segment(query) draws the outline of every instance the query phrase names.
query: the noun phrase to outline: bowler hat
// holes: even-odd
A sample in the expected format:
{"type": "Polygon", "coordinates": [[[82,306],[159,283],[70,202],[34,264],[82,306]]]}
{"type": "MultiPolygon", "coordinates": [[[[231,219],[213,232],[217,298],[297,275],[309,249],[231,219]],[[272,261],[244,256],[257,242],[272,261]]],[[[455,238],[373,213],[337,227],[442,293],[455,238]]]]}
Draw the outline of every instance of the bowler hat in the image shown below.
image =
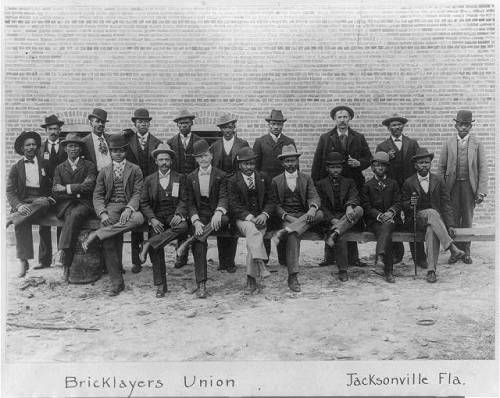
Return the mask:
{"type": "Polygon", "coordinates": [[[252,160],[257,158],[257,156],[251,147],[242,147],[238,152],[236,157],[237,161],[245,161],[252,160]]]}
{"type": "Polygon", "coordinates": [[[126,147],[129,145],[127,140],[125,136],[121,134],[110,134],[108,140],[108,146],[110,150],[113,149],[117,149],[126,147]]]}
{"type": "Polygon", "coordinates": [[[273,109],[270,116],[264,119],[268,122],[271,121],[286,122],[287,119],[283,117],[283,114],[281,110],[275,110],[273,109]]]}
{"type": "Polygon", "coordinates": [[[345,156],[338,152],[332,152],[328,153],[325,160],[325,164],[329,165],[330,164],[344,164],[345,162],[345,156]]]}
{"type": "Polygon", "coordinates": [[[69,143],[76,143],[80,145],[81,146],[85,145],[84,144],[81,140],[77,133],[68,133],[63,141],[61,141],[61,145],[65,145],[69,143]]]}
{"type": "Polygon", "coordinates": [[[102,121],[103,122],[108,122],[107,117],[107,112],[102,109],[98,108],[95,108],[92,113],[88,115],[88,119],[91,119],[89,118],[94,117],[102,121]]]}
{"type": "Polygon", "coordinates": [[[430,153],[426,148],[419,148],[418,150],[417,148],[416,154],[410,159],[414,162],[420,159],[426,158],[429,157],[431,158],[431,161],[434,157],[434,153],[430,153]]]}
{"type": "Polygon", "coordinates": [[[193,119],[195,119],[196,116],[187,110],[185,108],[178,113],[178,115],[172,120],[177,123],[178,120],[186,118],[193,119]]]}
{"type": "Polygon", "coordinates": [[[175,153],[168,144],[167,144],[162,143],[158,145],[158,147],[151,152],[151,156],[156,159],[156,156],[162,153],[168,153],[172,159],[173,158],[175,157],[175,153]]]}
{"type": "Polygon", "coordinates": [[[472,111],[468,110],[460,110],[457,112],[457,116],[456,119],[452,119],[455,121],[458,122],[462,122],[471,123],[476,121],[474,120],[472,120],[472,111]]]}
{"type": "Polygon", "coordinates": [[[41,139],[40,135],[36,132],[32,131],[23,131],[16,139],[14,145],[15,152],[19,154],[20,155],[24,155],[23,147],[26,140],[32,138],[30,139],[35,139],[38,148],[42,147],[41,146],[41,139]]]}
{"type": "Polygon", "coordinates": [[[51,125],[55,125],[56,123],[59,127],[63,125],[64,125],[64,121],[60,121],[56,115],[51,115],[45,118],[45,123],[40,126],[43,128],[45,128],[51,125]]]}
{"type": "Polygon", "coordinates": [[[279,160],[280,159],[281,159],[289,157],[297,157],[297,158],[301,156],[301,153],[297,152],[297,151],[294,145],[290,144],[291,145],[287,145],[283,146],[281,154],[277,156],[279,160]]]}
{"type": "Polygon", "coordinates": [[[219,127],[223,126],[232,122],[236,122],[237,120],[238,119],[234,117],[229,114],[225,113],[227,114],[224,114],[220,117],[219,118],[216,125],[219,127]]]}
{"type": "Polygon", "coordinates": [[[134,115],[131,119],[134,124],[136,119],[143,119],[149,121],[153,119],[149,116],[149,113],[147,109],[143,108],[138,108],[140,109],[135,110],[134,115]]]}
{"type": "Polygon", "coordinates": [[[382,124],[386,126],[389,126],[391,122],[396,121],[398,121],[404,124],[406,124],[408,121],[409,120],[395,113],[390,117],[382,121],[382,124]]]}
{"type": "Polygon", "coordinates": [[[195,156],[200,156],[208,152],[209,152],[209,146],[207,142],[203,139],[196,141],[193,145],[193,151],[192,156],[197,157],[195,156]]]}
{"type": "Polygon", "coordinates": [[[353,117],[354,119],[354,111],[349,107],[344,105],[340,105],[340,106],[335,107],[331,110],[330,115],[332,119],[334,119],[336,112],[340,110],[346,110],[349,114],[352,120],[353,117]]]}
{"type": "Polygon", "coordinates": [[[389,154],[383,151],[380,151],[375,153],[371,161],[371,163],[377,162],[387,164],[391,163],[390,162],[389,154]]]}

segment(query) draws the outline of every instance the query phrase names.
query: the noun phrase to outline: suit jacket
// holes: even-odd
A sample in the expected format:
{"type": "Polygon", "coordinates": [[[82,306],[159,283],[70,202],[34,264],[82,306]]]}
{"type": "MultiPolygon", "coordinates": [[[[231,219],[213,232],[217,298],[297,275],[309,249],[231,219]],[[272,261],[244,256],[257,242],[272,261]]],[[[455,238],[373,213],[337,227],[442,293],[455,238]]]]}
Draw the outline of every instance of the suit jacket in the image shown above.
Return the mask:
{"type": "MultiPolygon", "coordinates": [[[[95,164],[97,164],[96,157],[92,135],[94,135],[91,133],[81,139],[84,144],[82,151],[82,157],[93,162],[95,164]]],[[[104,133],[103,136],[107,144],[110,134],[104,133]]]]}
{"type": "MultiPolygon", "coordinates": [[[[468,145],[468,159],[469,181],[475,196],[479,193],[487,194],[488,172],[488,165],[483,144],[473,136],[470,135],[468,145]]],[[[437,174],[443,177],[450,192],[456,180],[457,158],[457,141],[456,136],[451,137],[443,144],[438,165],[437,174]]]]}
{"type": "MultiPolygon", "coordinates": [[[[414,163],[411,160],[419,147],[418,142],[404,135],[401,136],[402,144],[401,148],[402,156],[402,168],[398,170],[394,168],[394,163],[392,158],[387,171],[387,177],[396,180],[401,188],[406,179],[415,173],[414,163]]],[[[379,144],[376,149],[376,152],[382,151],[387,153],[392,149],[396,150],[397,148],[390,137],[379,144]]]]}
{"type": "Polygon", "coordinates": [[[53,192],[53,195],[57,202],[56,207],[57,217],[62,218],[68,206],[74,202],[78,202],[93,210],[93,206],[92,202],[93,196],[93,191],[96,183],[97,171],[95,164],[88,160],[80,158],[77,164],[77,168],[74,172],[68,160],[57,166],[54,174],[53,185],[58,184],[65,186],[70,185],[71,195],[66,192],[53,192]]]}
{"type": "MultiPolygon", "coordinates": [[[[443,178],[436,174],[430,172],[429,187],[431,207],[439,212],[447,228],[454,226],[454,215],[450,199],[449,192],[443,179],[443,178]]],[[[409,226],[413,225],[413,209],[410,204],[410,199],[413,192],[416,192],[419,196],[424,194],[417,177],[416,173],[404,182],[402,189],[402,206],[409,226]]],[[[417,209],[420,210],[419,208],[417,203],[417,209]]]]}
{"type": "MultiPolygon", "coordinates": [[[[128,141],[129,145],[127,152],[126,159],[131,162],[138,165],[139,163],[138,150],[140,145],[138,141],[137,134],[131,129],[127,129],[123,131],[123,132],[128,141]]],[[[148,158],[148,165],[149,175],[158,170],[155,160],[151,155],[152,151],[157,148],[162,141],[156,137],[149,133],[147,142],[146,151],[148,158]]],[[[141,170],[143,173],[144,177],[146,177],[145,171],[141,170]]]]}
{"type": "Polygon", "coordinates": [[[281,160],[276,157],[281,154],[283,146],[290,145],[296,147],[295,142],[292,138],[281,134],[277,142],[275,142],[268,132],[255,140],[253,148],[254,151],[257,156],[256,163],[256,168],[257,170],[265,173],[272,178],[284,172],[281,160]]]}
{"type": "MultiPolygon", "coordinates": [[[[8,200],[13,210],[16,210],[18,206],[24,203],[26,184],[26,174],[24,164],[24,157],[13,165],[8,175],[6,190],[8,200]]],[[[40,196],[51,197],[52,185],[52,175],[50,173],[49,161],[38,157],[39,178],[40,186],[40,196]]]]}
{"type": "Polygon", "coordinates": [[[343,169],[342,176],[353,179],[356,183],[358,190],[360,190],[365,180],[362,171],[368,167],[371,163],[372,155],[365,139],[364,135],[348,128],[348,136],[347,140],[346,151],[342,150],[337,128],[336,127],[330,131],[321,135],[314,155],[311,171],[311,178],[315,181],[325,178],[328,174],[325,168],[325,161],[327,154],[333,151],[344,154],[347,161],[348,155],[360,162],[360,167],[353,168],[345,164],[343,169]]]}
{"type": "MultiPolygon", "coordinates": [[[[123,173],[123,181],[125,198],[127,202],[126,205],[132,207],[136,212],[139,208],[141,191],[143,187],[143,176],[139,167],[131,162],[124,160],[126,162],[123,173]]],[[[97,215],[99,215],[106,207],[110,200],[113,188],[113,181],[114,177],[113,166],[113,162],[111,164],[103,168],[98,174],[95,188],[93,196],[93,204],[97,215]]]]}
{"type": "MultiPolygon", "coordinates": [[[[324,214],[324,219],[329,221],[336,215],[333,185],[329,176],[315,183],[321,202],[321,209],[324,214]]],[[[353,179],[342,177],[339,177],[340,191],[340,197],[341,205],[344,210],[348,206],[356,207],[360,205],[360,201],[358,192],[355,181],[353,179]]]]}
{"type": "MultiPolygon", "coordinates": [[[[237,172],[229,179],[228,183],[229,205],[231,214],[234,218],[244,220],[249,214],[248,188],[242,176],[241,172],[237,172]]],[[[255,186],[257,191],[258,201],[258,212],[266,212],[270,217],[275,209],[270,197],[270,178],[264,173],[255,171],[255,186]]]]}
{"type": "Polygon", "coordinates": [[[49,161],[49,167],[51,170],[50,174],[53,175],[56,167],[67,159],[67,154],[60,142],[59,146],[55,156],[51,159],[50,154],[48,147],[48,140],[45,140],[41,148],[41,154],[43,158],[49,161]]]}
{"type": "Polygon", "coordinates": [[[396,180],[391,179],[387,177],[383,182],[384,186],[380,186],[377,179],[374,177],[366,182],[362,188],[360,196],[361,204],[363,208],[365,221],[368,226],[376,222],[379,215],[380,214],[390,210],[395,214],[394,222],[400,222],[401,201],[401,197],[399,185],[396,180]]]}
{"type": "MultiPolygon", "coordinates": [[[[156,218],[156,214],[160,203],[160,195],[162,188],[159,181],[159,172],[156,172],[146,177],[140,199],[140,208],[149,223],[152,218],[156,218]]],[[[170,174],[169,188],[172,188],[173,183],[179,183],[179,190],[176,202],[176,208],[175,213],[183,217],[187,217],[187,208],[184,200],[186,196],[185,192],[186,182],[186,177],[183,175],[171,169],[170,174]]]]}
{"type": "MultiPolygon", "coordinates": [[[[210,209],[212,213],[219,207],[224,208],[227,212],[229,209],[228,200],[226,190],[226,173],[216,167],[212,166],[209,182],[209,193],[210,209]]],[[[186,197],[184,201],[187,205],[189,218],[198,213],[201,206],[201,199],[199,177],[198,173],[200,168],[197,168],[186,177],[186,189],[185,191],[186,197]]]]}
{"type": "MultiPolygon", "coordinates": [[[[297,181],[296,188],[300,194],[301,204],[306,210],[312,205],[316,205],[319,209],[321,205],[321,201],[318,193],[310,176],[309,176],[299,171],[297,173],[297,181]]],[[[286,180],[285,173],[283,173],[273,178],[271,185],[271,197],[275,207],[275,212],[278,217],[282,218],[286,213],[282,207],[284,200],[286,185],[286,180]]]]}
{"type": "Polygon", "coordinates": [[[175,160],[172,164],[172,169],[183,174],[187,174],[193,171],[197,166],[197,165],[193,156],[189,156],[193,153],[193,144],[197,141],[202,139],[197,135],[191,132],[191,138],[185,150],[182,141],[180,137],[180,133],[179,133],[167,140],[167,144],[172,148],[176,155],[175,160]]]}
{"type": "MultiPolygon", "coordinates": [[[[213,143],[210,148],[210,152],[212,153],[213,157],[212,161],[212,165],[222,170],[222,160],[224,148],[223,143],[223,138],[220,138],[213,143]]],[[[248,147],[249,145],[247,141],[237,137],[235,137],[234,140],[233,147],[231,148],[230,155],[232,159],[232,168],[233,172],[238,171],[238,163],[236,159],[236,156],[239,150],[244,147],[248,147]]]]}

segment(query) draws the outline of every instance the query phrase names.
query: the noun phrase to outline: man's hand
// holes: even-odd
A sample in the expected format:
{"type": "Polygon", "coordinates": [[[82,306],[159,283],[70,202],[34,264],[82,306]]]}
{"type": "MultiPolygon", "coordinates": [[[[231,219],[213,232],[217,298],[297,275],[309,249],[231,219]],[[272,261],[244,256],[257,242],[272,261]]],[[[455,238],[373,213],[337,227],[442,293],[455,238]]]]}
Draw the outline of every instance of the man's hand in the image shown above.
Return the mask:
{"type": "Polygon", "coordinates": [[[391,160],[395,158],[396,151],[393,149],[391,149],[388,153],[389,157],[391,160]]]}
{"type": "Polygon", "coordinates": [[[317,209],[314,207],[310,207],[306,214],[306,222],[308,223],[313,223],[316,215],[317,209]]]}
{"type": "Polygon", "coordinates": [[[380,222],[385,223],[391,221],[393,219],[394,215],[392,211],[388,211],[386,212],[381,214],[380,217],[380,222]]]}
{"type": "Polygon", "coordinates": [[[197,236],[201,236],[203,233],[204,228],[204,224],[199,220],[196,220],[193,225],[195,229],[195,235],[197,236]]]}
{"type": "Polygon", "coordinates": [[[479,194],[477,196],[476,194],[475,203],[478,204],[479,204],[483,202],[484,198],[484,196],[479,194]]]}
{"type": "Polygon", "coordinates": [[[120,216],[119,223],[119,224],[124,225],[130,218],[133,212],[131,208],[127,207],[122,211],[122,212],[120,216]]]}
{"type": "Polygon", "coordinates": [[[53,192],[64,192],[66,191],[66,187],[60,184],[55,184],[53,187],[53,192]]]}
{"type": "Polygon", "coordinates": [[[348,161],[347,162],[349,167],[360,167],[360,162],[357,160],[353,158],[349,155],[348,157],[348,161]]]}
{"type": "Polygon", "coordinates": [[[27,216],[31,214],[32,213],[32,209],[26,204],[21,204],[17,209],[18,212],[23,216],[27,216]]]}
{"type": "Polygon", "coordinates": [[[284,221],[286,221],[290,223],[296,222],[297,218],[292,216],[288,214],[287,214],[284,219],[284,221]]]}
{"type": "Polygon", "coordinates": [[[347,206],[346,211],[346,216],[348,220],[350,223],[354,222],[355,212],[352,206],[347,206]]]}
{"type": "Polygon", "coordinates": [[[214,231],[218,231],[220,228],[222,224],[221,219],[222,221],[222,214],[220,211],[216,211],[212,217],[211,222],[211,227],[212,227],[214,231]]]}
{"type": "Polygon", "coordinates": [[[179,224],[183,221],[181,216],[179,215],[174,215],[174,216],[171,221],[170,224],[173,228],[173,226],[177,226],[179,224]]]}
{"type": "Polygon", "coordinates": [[[160,233],[164,231],[164,224],[157,219],[156,218],[152,218],[150,221],[151,226],[156,233],[160,233]]]}
{"type": "Polygon", "coordinates": [[[454,227],[449,227],[448,229],[448,233],[451,238],[454,239],[456,235],[456,231],[454,227]]]}
{"type": "Polygon", "coordinates": [[[104,213],[101,213],[99,217],[100,217],[101,223],[103,226],[107,226],[111,225],[111,221],[107,212],[102,212],[104,213]]]}
{"type": "Polygon", "coordinates": [[[258,226],[264,227],[265,226],[267,221],[267,217],[265,214],[261,213],[259,216],[255,217],[254,216],[253,222],[258,226]]]}

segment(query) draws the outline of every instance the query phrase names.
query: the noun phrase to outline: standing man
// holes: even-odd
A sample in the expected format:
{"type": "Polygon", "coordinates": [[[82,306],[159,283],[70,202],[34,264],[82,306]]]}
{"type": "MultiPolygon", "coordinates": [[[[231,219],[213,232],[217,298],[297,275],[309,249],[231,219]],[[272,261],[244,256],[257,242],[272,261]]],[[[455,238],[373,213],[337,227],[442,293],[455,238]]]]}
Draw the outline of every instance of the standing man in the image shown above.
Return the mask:
{"type": "MultiPolygon", "coordinates": [[[[472,110],[459,110],[454,121],[458,135],[449,138],[443,145],[440,156],[437,174],[444,178],[447,187],[451,194],[451,203],[454,210],[455,220],[455,227],[468,228],[472,227],[473,212],[476,204],[482,203],[487,194],[488,172],[488,167],[485,150],[481,142],[469,133],[472,127],[472,110]]],[[[462,242],[456,244],[466,253],[462,261],[467,264],[471,264],[470,248],[471,242],[462,242]]],[[[457,262],[457,257],[451,256],[448,261],[451,265],[457,262]]]]}
{"type": "MultiPolygon", "coordinates": [[[[228,114],[224,114],[218,119],[217,126],[221,129],[222,137],[213,143],[210,148],[212,155],[212,165],[226,173],[226,178],[230,178],[234,173],[238,171],[238,163],[236,159],[236,155],[241,148],[250,146],[247,141],[235,136],[237,119],[228,114]]],[[[230,273],[236,272],[235,259],[238,241],[238,238],[228,237],[217,237],[217,244],[219,255],[219,270],[225,270],[230,273]]]]}
{"type": "MultiPolygon", "coordinates": [[[[131,162],[139,166],[145,179],[149,175],[157,171],[157,166],[151,154],[153,150],[157,148],[162,141],[152,135],[149,131],[151,118],[147,109],[141,108],[135,110],[134,115],[131,120],[134,125],[132,129],[126,129],[122,131],[126,137],[129,145],[126,159],[131,162]]],[[[133,265],[131,269],[133,273],[139,273],[142,269],[139,258],[140,246],[144,240],[143,231],[131,231],[131,256],[133,265]]]]}
{"type": "MultiPolygon", "coordinates": [[[[41,144],[41,138],[39,134],[33,131],[24,131],[16,138],[14,145],[15,152],[24,157],[13,165],[9,173],[6,190],[9,203],[11,207],[11,214],[7,218],[7,227],[14,223],[16,242],[16,251],[19,262],[19,268],[18,277],[24,277],[29,267],[28,260],[34,257],[33,248],[32,223],[45,214],[49,208],[56,201],[51,197],[52,177],[49,173],[49,161],[37,157],[41,144]]],[[[43,239],[50,239],[50,233],[48,237],[40,233],[40,243],[39,252],[49,244],[43,239]]]]}
{"type": "MultiPolygon", "coordinates": [[[[271,179],[284,172],[283,164],[278,157],[282,152],[284,146],[292,145],[296,149],[295,141],[281,132],[287,119],[283,117],[282,111],[273,109],[269,117],[265,118],[268,123],[268,133],[256,139],[254,144],[253,149],[257,157],[256,162],[256,169],[267,174],[271,179]]],[[[278,260],[281,265],[286,265],[285,243],[283,241],[277,248],[278,260]]],[[[269,256],[271,246],[268,238],[264,242],[268,256],[269,256]]],[[[274,226],[270,226],[272,229],[274,226]]]]}
{"type": "MultiPolygon", "coordinates": [[[[416,153],[419,147],[417,141],[403,134],[403,131],[406,126],[408,119],[394,113],[392,116],[382,121],[382,124],[387,127],[390,134],[389,138],[379,144],[376,149],[376,153],[382,151],[388,153],[390,161],[387,171],[387,177],[397,181],[400,189],[406,179],[413,175],[415,171],[414,164],[411,160],[416,153]]],[[[401,262],[404,255],[404,247],[403,242],[393,242],[392,247],[393,259],[395,264],[401,262]]],[[[427,268],[427,264],[423,242],[417,242],[416,246],[418,265],[423,268],[427,268]]],[[[410,243],[409,245],[412,257],[415,261],[414,245],[410,243]]]]}
{"type": "Polygon", "coordinates": [[[82,140],[85,146],[82,154],[84,158],[93,162],[96,166],[98,172],[102,170],[105,167],[111,164],[111,157],[108,146],[108,142],[110,135],[104,132],[106,123],[108,122],[107,117],[107,112],[99,108],[95,108],[92,113],[87,116],[92,130],[91,134],[85,136],[82,140]]]}
{"type": "MultiPolygon", "coordinates": [[[[168,140],[167,143],[175,153],[175,157],[172,166],[173,170],[184,175],[184,177],[196,168],[196,163],[194,157],[192,156],[194,143],[202,138],[191,132],[195,115],[187,110],[181,110],[177,116],[172,120],[176,123],[179,130],[178,134],[168,140]]],[[[176,256],[175,268],[181,268],[187,264],[188,256],[187,251],[186,254],[181,257],[176,256]]],[[[177,240],[177,248],[186,239],[182,238],[177,240]]]]}

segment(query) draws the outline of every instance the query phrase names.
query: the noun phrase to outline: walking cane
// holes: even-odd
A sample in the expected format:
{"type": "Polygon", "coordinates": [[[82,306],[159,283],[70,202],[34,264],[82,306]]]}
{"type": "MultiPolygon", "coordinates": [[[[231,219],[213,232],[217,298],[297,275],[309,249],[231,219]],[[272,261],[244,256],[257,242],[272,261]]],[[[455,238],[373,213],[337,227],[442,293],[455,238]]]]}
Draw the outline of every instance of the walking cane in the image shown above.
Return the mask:
{"type": "MultiPolygon", "coordinates": [[[[416,245],[417,239],[417,208],[416,203],[413,207],[413,236],[414,256],[414,267],[415,277],[417,277],[417,249],[416,245]]],[[[413,191],[412,196],[413,197],[417,197],[417,193],[413,191]]]]}

